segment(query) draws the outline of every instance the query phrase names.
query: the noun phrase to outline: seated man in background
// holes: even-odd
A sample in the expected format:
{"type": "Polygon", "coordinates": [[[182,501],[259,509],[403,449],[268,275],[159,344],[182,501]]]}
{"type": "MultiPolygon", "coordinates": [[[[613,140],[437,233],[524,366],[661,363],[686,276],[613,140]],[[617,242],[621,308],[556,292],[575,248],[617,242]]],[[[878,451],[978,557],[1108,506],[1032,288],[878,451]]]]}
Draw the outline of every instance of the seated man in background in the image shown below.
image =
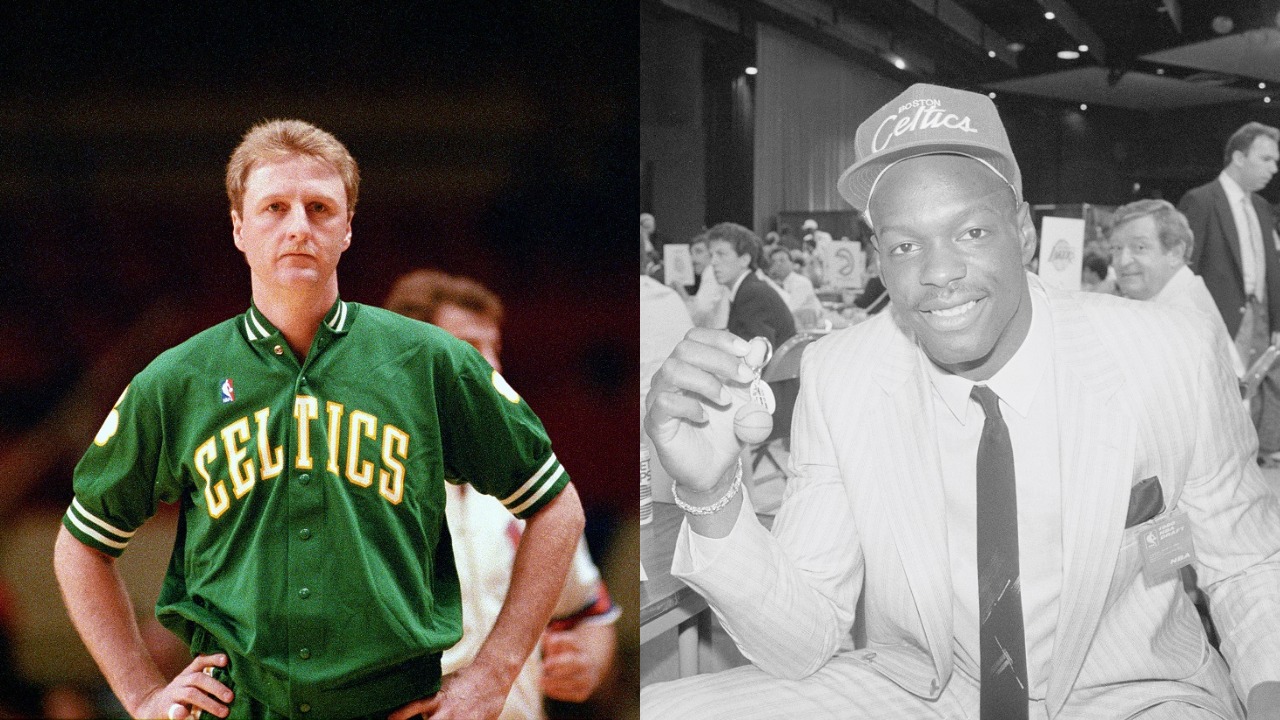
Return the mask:
{"type": "Polygon", "coordinates": [[[717,329],[724,329],[728,323],[729,302],[727,289],[717,281],[714,271],[711,266],[711,260],[706,232],[695,237],[690,243],[690,252],[695,275],[695,282],[692,290],[675,283],[668,285],[676,291],[685,302],[689,314],[695,326],[717,329]]]}
{"type": "MultiPolygon", "coordinates": [[[[569,702],[584,702],[602,681],[611,666],[616,642],[614,623],[619,614],[589,554],[584,539],[580,538],[570,571],[553,616],[541,642],[542,653],[534,652],[526,661],[507,698],[500,720],[544,718],[542,696],[569,702]]],[[[445,674],[469,664],[494,624],[509,585],[515,551],[524,526],[495,499],[451,483],[446,485],[447,497],[446,512],[461,584],[464,630],[462,639],[444,654],[442,663],[445,674]]],[[[474,346],[500,373],[502,306],[497,296],[476,281],[432,270],[416,270],[397,278],[384,305],[390,310],[437,326],[474,346]]]]}
{"type": "Polygon", "coordinates": [[[1144,199],[1122,206],[1112,215],[1105,230],[1113,264],[1118,274],[1118,286],[1123,296],[1138,300],[1149,300],[1191,309],[1206,314],[1228,347],[1233,369],[1237,377],[1243,377],[1245,369],[1235,344],[1231,342],[1224,322],[1203,280],[1191,271],[1186,262],[1191,252],[1194,240],[1185,216],[1168,201],[1154,199],[1144,199]]]}
{"type": "Polygon", "coordinates": [[[1090,292],[1109,294],[1116,294],[1116,282],[1109,277],[1113,272],[1108,257],[1109,253],[1103,254],[1095,250],[1086,248],[1083,258],[1082,267],[1082,290],[1090,292]]]}
{"type": "Polygon", "coordinates": [[[806,312],[812,313],[815,320],[822,315],[821,303],[816,294],[812,282],[806,277],[796,272],[788,249],[781,246],[774,246],[769,253],[768,273],[788,294],[788,305],[793,314],[797,316],[806,312]]]}
{"type": "Polygon", "coordinates": [[[711,262],[717,281],[729,289],[730,306],[727,327],[730,332],[748,340],[757,336],[765,337],[776,348],[796,333],[795,326],[790,310],[779,294],[757,275],[761,250],[761,241],[750,229],[733,223],[722,222],[709,229],[706,234],[711,255],[711,262]]]}

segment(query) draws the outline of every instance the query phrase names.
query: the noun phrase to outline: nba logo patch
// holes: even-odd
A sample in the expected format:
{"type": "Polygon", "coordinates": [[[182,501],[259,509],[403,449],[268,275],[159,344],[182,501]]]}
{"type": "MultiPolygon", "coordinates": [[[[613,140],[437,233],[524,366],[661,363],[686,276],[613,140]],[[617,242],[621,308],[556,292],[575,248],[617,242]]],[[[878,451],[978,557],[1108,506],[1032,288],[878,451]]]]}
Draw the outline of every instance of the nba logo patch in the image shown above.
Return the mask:
{"type": "Polygon", "coordinates": [[[220,386],[221,403],[229,403],[235,400],[235,394],[232,379],[228,378],[223,380],[220,386]]]}

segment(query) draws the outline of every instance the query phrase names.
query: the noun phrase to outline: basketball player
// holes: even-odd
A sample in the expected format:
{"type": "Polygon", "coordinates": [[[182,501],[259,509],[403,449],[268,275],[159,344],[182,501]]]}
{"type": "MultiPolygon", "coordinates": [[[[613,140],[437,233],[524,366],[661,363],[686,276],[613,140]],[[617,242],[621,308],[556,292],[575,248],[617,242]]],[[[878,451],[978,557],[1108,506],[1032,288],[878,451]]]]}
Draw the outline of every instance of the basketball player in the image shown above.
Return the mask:
{"type": "Polygon", "coordinates": [[[182,718],[194,709],[220,717],[497,717],[508,691],[550,617],[583,526],[581,505],[539,421],[519,395],[473,348],[440,330],[387,311],[339,299],[336,266],[351,241],[359,173],[354,159],[335,137],[303,121],[269,121],[251,129],[228,162],[227,181],[234,240],[250,266],[253,300],[247,311],[160,355],[126,387],[75,471],[75,495],[55,547],[55,569],[73,622],[118,697],[132,716],[182,718]],[[444,477],[463,479],[527,522],[502,613],[472,664],[441,679],[441,653],[459,639],[462,628],[458,582],[444,514],[444,477]],[[179,503],[182,521],[157,606],[157,617],[191,646],[195,660],[176,678],[163,678],[147,654],[114,561],[160,502],[179,503]]]}

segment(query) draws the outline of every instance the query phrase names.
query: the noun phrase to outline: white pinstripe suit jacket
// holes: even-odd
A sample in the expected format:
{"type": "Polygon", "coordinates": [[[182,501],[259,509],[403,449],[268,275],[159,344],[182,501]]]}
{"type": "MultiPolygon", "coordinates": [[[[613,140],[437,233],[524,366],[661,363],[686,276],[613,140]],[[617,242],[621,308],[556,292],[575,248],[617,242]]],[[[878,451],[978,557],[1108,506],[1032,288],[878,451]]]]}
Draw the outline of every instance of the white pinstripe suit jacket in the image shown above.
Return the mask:
{"type": "MultiPolygon", "coordinates": [[[[1227,356],[1208,324],[1167,307],[1095,294],[1047,292],[1054,338],[1062,481],[1064,577],[1045,708],[1052,718],[1125,716],[1158,700],[1179,699],[1237,718],[1236,699],[1261,680],[1280,680],[1280,505],[1255,464],[1257,436],[1243,411],[1227,356]],[[1166,512],[1185,508],[1192,522],[1200,584],[1207,590],[1231,676],[1209,644],[1176,575],[1156,584],[1144,580],[1137,528],[1124,529],[1131,486],[1152,475],[1159,477],[1166,512]]],[[[688,525],[682,530],[672,571],[705,595],[746,656],[773,676],[805,678],[838,652],[852,652],[848,638],[863,581],[868,648],[854,654],[911,693],[930,699],[944,691],[953,669],[952,601],[943,492],[929,391],[912,338],[884,314],[817,342],[806,351],[792,437],[792,478],[771,535],[750,516],[741,517],[731,536],[733,550],[700,555],[701,567],[693,566],[688,525]]]]}

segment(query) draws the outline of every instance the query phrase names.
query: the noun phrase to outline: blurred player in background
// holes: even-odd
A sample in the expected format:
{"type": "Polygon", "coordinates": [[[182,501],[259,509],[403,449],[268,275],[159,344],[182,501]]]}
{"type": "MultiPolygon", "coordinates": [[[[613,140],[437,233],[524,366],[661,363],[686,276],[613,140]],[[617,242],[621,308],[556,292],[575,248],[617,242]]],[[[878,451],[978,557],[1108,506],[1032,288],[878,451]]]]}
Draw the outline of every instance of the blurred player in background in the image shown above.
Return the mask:
{"type": "Polygon", "coordinates": [[[346,148],[330,134],[299,120],[265,122],[251,129],[231,156],[226,175],[234,239],[251,270],[252,304],[245,313],[205,331],[157,358],[125,389],[75,471],[75,494],[55,544],[55,570],[73,623],[119,699],[134,717],[178,719],[198,709],[218,717],[498,717],[508,692],[549,622],[584,525],[581,504],[538,419],[520,397],[472,347],[433,327],[339,298],[336,267],[350,240],[360,172],[346,148]],[[462,635],[461,596],[445,519],[445,477],[457,478],[501,499],[508,511],[526,521],[503,609],[472,663],[441,679],[441,657],[462,635]],[[171,563],[157,603],[157,617],[188,644],[196,658],[172,680],[161,673],[148,653],[114,561],[160,502],[180,502],[181,517],[171,563]]]}
{"type": "MultiPolygon", "coordinates": [[[[558,701],[581,702],[587,699],[606,675],[612,663],[616,642],[614,622],[620,612],[613,604],[587,549],[585,538],[580,538],[574,560],[549,627],[543,636],[541,659],[536,651],[528,658],[508,698],[501,719],[543,718],[543,695],[558,701]]],[[[520,541],[523,524],[493,498],[475,492],[466,485],[449,485],[446,509],[462,588],[464,628],[463,639],[444,654],[445,673],[470,663],[494,623],[510,582],[513,554],[520,541]]],[[[472,279],[424,269],[406,273],[396,280],[383,306],[403,315],[436,325],[476,348],[499,373],[503,306],[496,295],[472,279]]]]}

